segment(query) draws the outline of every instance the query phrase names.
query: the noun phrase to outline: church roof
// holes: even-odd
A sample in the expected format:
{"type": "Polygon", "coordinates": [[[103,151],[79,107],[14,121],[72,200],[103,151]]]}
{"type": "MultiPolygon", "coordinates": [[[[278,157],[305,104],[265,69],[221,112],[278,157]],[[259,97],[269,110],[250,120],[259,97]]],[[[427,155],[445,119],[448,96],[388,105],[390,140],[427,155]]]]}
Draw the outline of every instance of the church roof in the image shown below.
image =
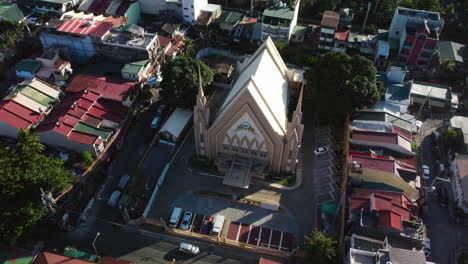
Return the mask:
{"type": "Polygon", "coordinates": [[[269,37],[247,62],[241,66],[238,78],[232,88],[220,110],[218,117],[228,108],[230,108],[244,92],[249,92],[275,131],[280,135],[286,135],[287,117],[287,109],[289,78],[290,75],[286,66],[272,41],[269,37]]]}

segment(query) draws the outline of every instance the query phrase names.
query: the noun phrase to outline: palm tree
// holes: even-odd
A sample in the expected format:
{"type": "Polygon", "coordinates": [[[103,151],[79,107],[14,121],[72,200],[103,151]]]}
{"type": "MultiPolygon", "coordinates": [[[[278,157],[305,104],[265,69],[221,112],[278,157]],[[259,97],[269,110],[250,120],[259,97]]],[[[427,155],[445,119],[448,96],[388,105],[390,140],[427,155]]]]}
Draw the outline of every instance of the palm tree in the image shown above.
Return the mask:
{"type": "Polygon", "coordinates": [[[40,143],[39,138],[37,134],[31,132],[30,129],[19,129],[17,136],[17,140],[18,140],[16,147],[20,150],[24,152],[33,152],[37,153],[43,151],[45,147],[40,143]]]}
{"type": "Polygon", "coordinates": [[[193,56],[195,52],[195,48],[194,41],[192,39],[186,38],[188,39],[184,39],[184,48],[183,53],[185,56],[189,56],[191,57],[193,56]]]}
{"type": "Polygon", "coordinates": [[[449,59],[443,59],[440,61],[439,68],[440,70],[444,72],[450,73],[455,71],[455,66],[456,66],[454,61],[449,59]]]}

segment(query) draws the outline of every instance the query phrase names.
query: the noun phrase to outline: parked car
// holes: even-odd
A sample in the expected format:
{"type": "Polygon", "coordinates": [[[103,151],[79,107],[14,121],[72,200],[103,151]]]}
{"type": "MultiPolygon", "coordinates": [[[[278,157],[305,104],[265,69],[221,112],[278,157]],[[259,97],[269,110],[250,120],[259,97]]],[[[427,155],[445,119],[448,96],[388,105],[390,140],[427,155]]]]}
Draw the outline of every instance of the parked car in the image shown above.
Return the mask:
{"type": "Polygon", "coordinates": [[[123,176],[122,176],[119,182],[118,188],[121,190],[124,190],[126,186],[127,186],[130,179],[130,176],[129,175],[125,175],[123,176]]]}
{"type": "Polygon", "coordinates": [[[184,217],[183,215],[182,221],[180,225],[180,229],[184,230],[188,230],[190,227],[190,223],[192,219],[193,215],[193,213],[189,212],[185,212],[184,217]]]}
{"type": "Polygon", "coordinates": [[[176,206],[173,210],[169,223],[169,226],[172,227],[176,227],[181,217],[182,213],[182,209],[177,207],[176,206]]]}
{"type": "Polygon", "coordinates": [[[436,131],[433,131],[432,134],[433,143],[436,145],[440,144],[439,143],[440,133],[436,131]]]}
{"type": "Polygon", "coordinates": [[[195,246],[191,244],[185,243],[181,243],[179,247],[179,251],[183,251],[182,252],[194,255],[198,255],[200,251],[199,247],[195,246]]]}
{"type": "Polygon", "coordinates": [[[158,116],[162,116],[163,115],[166,108],[167,107],[163,104],[159,105],[156,111],[156,113],[158,116]]]}
{"type": "Polygon", "coordinates": [[[327,153],[329,150],[329,148],[325,146],[321,147],[319,147],[314,150],[314,155],[317,156],[327,153]]]}
{"type": "Polygon", "coordinates": [[[439,205],[443,207],[447,207],[448,200],[448,196],[447,191],[445,188],[438,188],[437,191],[439,203],[439,205]]]}
{"type": "Polygon", "coordinates": [[[214,217],[208,216],[206,216],[203,221],[202,225],[200,229],[200,234],[209,235],[210,235],[211,231],[213,227],[214,217]]]}
{"type": "Polygon", "coordinates": [[[115,207],[117,204],[119,200],[121,195],[121,191],[117,190],[115,190],[111,195],[109,199],[108,200],[108,206],[113,207],[115,207]]]}
{"type": "Polygon", "coordinates": [[[158,124],[159,126],[160,121],[160,117],[159,116],[155,116],[157,117],[154,117],[151,123],[151,128],[157,128],[158,124]]]}
{"type": "Polygon", "coordinates": [[[422,165],[423,177],[423,179],[427,181],[430,180],[430,170],[428,166],[426,165],[422,165]]]}

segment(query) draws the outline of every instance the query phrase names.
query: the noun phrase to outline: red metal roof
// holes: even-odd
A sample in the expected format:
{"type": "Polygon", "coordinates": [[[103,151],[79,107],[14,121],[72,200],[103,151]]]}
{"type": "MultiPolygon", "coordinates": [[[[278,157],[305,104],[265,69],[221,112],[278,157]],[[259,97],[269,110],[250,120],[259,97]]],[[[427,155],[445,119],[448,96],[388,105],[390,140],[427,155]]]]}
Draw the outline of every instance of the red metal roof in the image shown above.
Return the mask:
{"type": "Polygon", "coordinates": [[[61,255],[53,253],[47,252],[42,252],[36,259],[33,263],[34,264],[62,264],[66,263],[69,264],[87,264],[92,263],[94,262],[83,261],[85,260],[76,259],[61,255]]]}
{"type": "Polygon", "coordinates": [[[33,124],[39,122],[41,115],[22,105],[14,101],[10,100],[4,100],[0,102],[0,120],[12,126],[17,128],[21,128],[25,129],[30,127],[33,124]]]}
{"type": "Polygon", "coordinates": [[[412,140],[412,132],[407,130],[394,125],[392,127],[392,132],[395,133],[396,133],[410,141],[412,140]]]}
{"type": "Polygon", "coordinates": [[[128,96],[132,88],[135,86],[136,82],[131,82],[126,80],[110,77],[82,73],[75,76],[68,86],[67,85],[66,91],[71,92],[80,92],[86,90],[91,90],[99,93],[102,97],[114,100],[121,101],[125,100],[128,96]]]}
{"type": "Polygon", "coordinates": [[[335,39],[345,41],[347,40],[350,32],[351,31],[350,28],[339,28],[335,33],[335,39]]]}
{"type": "Polygon", "coordinates": [[[162,47],[165,47],[171,43],[171,39],[161,36],[158,36],[159,42],[162,47]]]}
{"type": "Polygon", "coordinates": [[[97,127],[103,120],[107,120],[118,123],[123,120],[128,111],[127,107],[121,105],[121,102],[116,102],[101,98],[99,94],[93,91],[82,91],[68,95],[59,105],[58,104],[43,123],[36,128],[37,132],[52,131],[65,135],[70,140],[86,144],[92,144],[96,142],[98,135],[91,134],[74,130],[74,128],[77,124],[79,122],[90,124],[97,127]]]}
{"type": "Polygon", "coordinates": [[[262,257],[261,256],[259,263],[260,264],[281,264],[281,262],[279,262],[269,259],[262,257]]]}
{"type": "Polygon", "coordinates": [[[398,134],[394,133],[384,132],[369,131],[359,130],[353,130],[352,135],[352,140],[355,141],[361,141],[374,142],[385,143],[398,144],[398,134]]]}
{"type": "Polygon", "coordinates": [[[108,22],[93,21],[92,19],[86,19],[74,18],[64,22],[56,31],[78,34],[83,35],[91,35],[95,36],[102,37],[113,27],[113,24],[108,22]]]}
{"type": "Polygon", "coordinates": [[[390,159],[375,158],[363,156],[352,156],[351,155],[350,160],[358,162],[361,166],[361,168],[387,172],[394,173],[395,173],[395,161],[390,159]]]}
{"type": "Polygon", "coordinates": [[[351,209],[354,211],[358,210],[375,211],[379,212],[379,225],[386,226],[390,226],[395,228],[401,230],[401,220],[411,221],[411,216],[418,216],[418,206],[412,203],[403,192],[382,191],[363,189],[354,189],[354,192],[351,197],[351,209]]]}

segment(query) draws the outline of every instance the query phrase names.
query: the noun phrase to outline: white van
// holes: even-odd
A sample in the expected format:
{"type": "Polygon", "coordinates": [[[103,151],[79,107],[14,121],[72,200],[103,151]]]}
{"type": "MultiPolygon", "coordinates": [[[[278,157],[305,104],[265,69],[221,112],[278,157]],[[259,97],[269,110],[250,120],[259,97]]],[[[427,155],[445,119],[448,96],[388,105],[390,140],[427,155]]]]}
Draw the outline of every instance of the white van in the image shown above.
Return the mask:
{"type": "Polygon", "coordinates": [[[156,118],[155,116],[151,123],[151,128],[156,128],[160,122],[160,117],[156,116],[156,118]]]}
{"type": "Polygon", "coordinates": [[[223,215],[217,215],[216,217],[215,215],[214,223],[211,235],[219,236],[222,230],[224,224],[225,218],[223,215]]]}
{"type": "Polygon", "coordinates": [[[173,210],[169,223],[169,227],[171,227],[175,228],[177,225],[181,217],[182,213],[183,212],[181,208],[175,207],[173,210]]]}

